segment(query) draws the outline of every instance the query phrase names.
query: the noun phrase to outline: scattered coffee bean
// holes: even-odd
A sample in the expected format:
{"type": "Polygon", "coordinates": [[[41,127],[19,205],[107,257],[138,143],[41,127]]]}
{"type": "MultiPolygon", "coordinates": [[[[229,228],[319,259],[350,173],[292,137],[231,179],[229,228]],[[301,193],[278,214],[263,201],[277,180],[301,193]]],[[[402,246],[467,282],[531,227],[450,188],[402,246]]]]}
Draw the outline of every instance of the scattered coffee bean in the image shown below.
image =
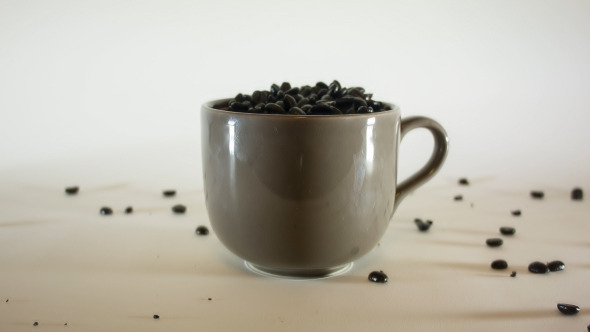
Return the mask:
{"type": "Polygon", "coordinates": [[[209,296],[208,301],[212,301],[212,298],[210,297],[209,296]]]}
{"type": "Polygon", "coordinates": [[[574,188],[571,193],[571,199],[574,200],[582,200],[583,198],[583,190],[580,188],[574,188]]]}
{"type": "Polygon", "coordinates": [[[469,185],[469,182],[467,178],[460,178],[458,182],[461,185],[469,185]]]}
{"type": "Polygon", "coordinates": [[[514,235],[515,233],[515,228],[513,227],[508,227],[504,226],[506,227],[500,227],[500,233],[504,235],[514,235]]]}
{"type": "Polygon", "coordinates": [[[196,234],[199,235],[208,235],[209,233],[209,229],[205,226],[198,226],[196,229],[196,234]]]}
{"type": "Polygon", "coordinates": [[[39,324],[36,320],[33,324],[33,326],[38,326],[39,324]]]}
{"type": "Polygon", "coordinates": [[[176,190],[164,190],[163,193],[163,195],[167,197],[171,197],[176,195],[176,190]]]}
{"type": "Polygon", "coordinates": [[[110,215],[114,212],[113,211],[110,207],[102,207],[100,210],[100,214],[103,215],[110,215]]]}
{"type": "Polygon", "coordinates": [[[512,278],[516,277],[517,273],[516,271],[512,271],[510,275],[510,277],[514,277],[512,278]]]}
{"type": "Polygon", "coordinates": [[[78,193],[79,189],[79,187],[77,186],[74,186],[70,187],[66,187],[65,189],[65,193],[69,195],[73,195],[78,193]]]}
{"type": "Polygon", "coordinates": [[[565,265],[562,261],[558,260],[557,260],[547,263],[547,266],[550,272],[555,272],[562,271],[565,269],[565,265]]]}
{"type": "Polygon", "coordinates": [[[528,269],[531,273],[538,274],[544,274],[549,272],[549,269],[547,265],[546,264],[539,261],[536,261],[529,264],[528,269]]]}
{"type": "Polygon", "coordinates": [[[512,210],[511,213],[514,216],[521,216],[522,213],[521,210],[512,210]]]}
{"type": "Polygon", "coordinates": [[[544,192],[542,191],[534,190],[530,192],[531,197],[536,199],[540,199],[544,198],[544,192]]]}
{"type": "Polygon", "coordinates": [[[499,238],[490,238],[486,240],[486,244],[490,247],[498,247],[502,245],[503,244],[503,240],[499,238]]]}
{"type": "Polygon", "coordinates": [[[454,195],[454,200],[457,201],[461,201],[463,200],[463,196],[461,195],[456,195],[455,197],[454,195]]]}
{"type": "Polygon", "coordinates": [[[157,314],[154,314],[153,317],[153,319],[158,319],[161,317],[157,314]]]}
{"type": "Polygon", "coordinates": [[[174,205],[172,208],[172,210],[174,213],[181,214],[186,212],[186,207],[184,205],[178,204],[179,205],[174,205]]]}
{"type": "Polygon", "coordinates": [[[369,274],[368,279],[369,281],[377,283],[386,283],[388,280],[388,276],[382,271],[374,271],[369,274]]]}
{"type": "Polygon", "coordinates": [[[423,232],[428,231],[433,222],[430,220],[428,220],[424,221],[418,218],[417,217],[414,221],[419,230],[423,232]]]}
{"type": "Polygon", "coordinates": [[[565,315],[573,315],[578,314],[580,310],[579,306],[571,304],[558,303],[557,306],[558,310],[565,315]]]}
{"type": "Polygon", "coordinates": [[[588,332],[590,332],[590,325],[588,325],[587,328],[588,332]]]}
{"type": "Polygon", "coordinates": [[[492,269],[501,270],[505,269],[509,266],[508,265],[506,261],[502,259],[497,259],[499,260],[495,260],[491,263],[491,267],[492,269]]]}
{"type": "Polygon", "coordinates": [[[125,214],[129,214],[133,213],[133,207],[131,206],[129,206],[125,208],[125,214]]]}

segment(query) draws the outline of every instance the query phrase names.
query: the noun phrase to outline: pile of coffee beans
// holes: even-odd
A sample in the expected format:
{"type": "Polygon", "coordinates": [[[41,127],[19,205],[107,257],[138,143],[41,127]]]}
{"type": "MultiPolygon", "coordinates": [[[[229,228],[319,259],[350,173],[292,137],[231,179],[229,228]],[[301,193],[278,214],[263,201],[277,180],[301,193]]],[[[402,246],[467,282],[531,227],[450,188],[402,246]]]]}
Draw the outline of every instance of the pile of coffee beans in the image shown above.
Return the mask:
{"type": "Polygon", "coordinates": [[[391,110],[389,105],[372,99],[372,93],[366,93],[363,87],[352,87],[348,88],[342,87],[338,81],[334,80],[330,85],[318,81],[314,86],[306,85],[299,87],[292,87],[290,83],[284,82],[280,85],[272,84],[269,90],[257,90],[250,94],[244,94],[240,93],[223,105],[216,105],[215,108],[238,112],[269,114],[315,115],[361,114],[391,110]]]}

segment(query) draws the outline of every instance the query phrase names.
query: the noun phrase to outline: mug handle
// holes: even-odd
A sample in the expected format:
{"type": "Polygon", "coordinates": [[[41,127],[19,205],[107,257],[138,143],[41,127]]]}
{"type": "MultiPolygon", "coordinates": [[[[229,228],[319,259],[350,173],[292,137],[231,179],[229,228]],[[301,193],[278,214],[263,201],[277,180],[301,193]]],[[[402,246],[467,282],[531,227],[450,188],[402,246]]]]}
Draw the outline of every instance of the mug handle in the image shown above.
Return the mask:
{"type": "Polygon", "coordinates": [[[426,117],[415,116],[402,119],[401,124],[400,142],[406,134],[412,130],[419,128],[424,128],[430,131],[434,139],[434,148],[429,160],[422,168],[397,185],[393,211],[395,211],[401,202],[410,192],[423,184],[433,177],[440,168],[446,158],[449,142],[447,134],[443,127],[438,122],[426,117]]]}

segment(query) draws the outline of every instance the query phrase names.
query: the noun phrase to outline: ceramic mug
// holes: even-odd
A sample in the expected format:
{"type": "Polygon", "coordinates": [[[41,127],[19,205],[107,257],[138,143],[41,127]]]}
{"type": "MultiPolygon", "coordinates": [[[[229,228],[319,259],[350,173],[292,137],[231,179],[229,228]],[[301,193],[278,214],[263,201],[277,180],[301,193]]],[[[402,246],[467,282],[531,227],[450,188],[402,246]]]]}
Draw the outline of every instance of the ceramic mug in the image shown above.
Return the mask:
{"type": "Polygon", "coordinates": [[[305,278],[335,275],[348,269],[353,261],[368,253],[378,242],[385,232],[394,213],[404,196],[431,178],[441,166],[447,154],[448,138],[442,126],[433,120],[425,117],[409,117],[402,120],[398,106],[390,104],[392,110],[372,113],[344,115],[311,115],[305,116],[245,113],[222,110],[229,100],[210,101],[202,106],[201,119],[203,175],[206,205],[212,229],[223,244],[255,271],[274,275],[305,278]],[[397,171],[399,144],[404,135],[415,128],[426,128],[434,137],[434,149],[428,162],[419,170],[403,182],[397,184],[397,171]]]}

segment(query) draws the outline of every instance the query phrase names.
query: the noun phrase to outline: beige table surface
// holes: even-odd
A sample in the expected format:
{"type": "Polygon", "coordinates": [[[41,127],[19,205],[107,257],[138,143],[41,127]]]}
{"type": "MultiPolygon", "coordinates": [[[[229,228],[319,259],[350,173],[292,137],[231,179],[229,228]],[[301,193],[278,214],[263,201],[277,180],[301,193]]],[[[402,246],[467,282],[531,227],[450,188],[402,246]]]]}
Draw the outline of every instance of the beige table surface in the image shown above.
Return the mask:
{"type": "Polygon", "coordinates": [[[196,151],[187,151],[188,145],[163,143],[159,145],[129,147],[61,157],[53,160],[4,169],[0,174],[0,331],[421,331],[585,331],[590,322],[590,241],[589,200],[573,201],[569,198],[575,176],[564,174],[563,179],[535,176],[517,179],[504,174],[471,177],[467,174],[454,174],[451,167],[441,170],[436,179],[405,198],[378,246],[343,275],[323,280],[297,281],[264,277],[249,272],[242,261],[227,251],[212,232],[207,236],[196,236],[195,227],[208,224],[196,151]],[[565,262],[566,270],[539,276],[526,271],[529,262],[558,260],[565,262]],[[581,312],[575,316],[563,316],[556,308],[557,303],[579,304],[581,312]],[[390,276],[387,284],[373,284],[366,279],[372,270],[382,270],[390,276]],[[433,227],[426,233],[419,232],[413,222],[416,217],[433,220],[433,227]],[[508,270],[492,270],[489,263],[499,258],[508,260],[508,270]],[[503,237],[504,245],[498,248],[486,247],[486,238],[503,237]],[[515,236],[502,236],[497,229],[503,225],[517,228],[515,236]],[[175,204],[186,204],[187,213],[175,216],[170,209],[175,204]],[[544,190],[546,197],[536,201],[528,195],[531,189],[544,190]],[[64,193],[65,186],[80,185],[80,192],[72,197],[64,193]],[[99,214],[101,206],[112,206],[114,214],[106,217],[99,214]],[[171,199],[161,196],[164,189],[177,189],[177,195],[171,199]],[[461,176],[469,177],[470,186],[460,186],[456,180],[461,176]],[[126,216],[122,211],[130,204],[135,213],[126,216]],[[523,212],[518,218],[510,214],[516,208],[523,212]],[[463,195],[463,201],[454,201],[454,195],[463,195]]]}

